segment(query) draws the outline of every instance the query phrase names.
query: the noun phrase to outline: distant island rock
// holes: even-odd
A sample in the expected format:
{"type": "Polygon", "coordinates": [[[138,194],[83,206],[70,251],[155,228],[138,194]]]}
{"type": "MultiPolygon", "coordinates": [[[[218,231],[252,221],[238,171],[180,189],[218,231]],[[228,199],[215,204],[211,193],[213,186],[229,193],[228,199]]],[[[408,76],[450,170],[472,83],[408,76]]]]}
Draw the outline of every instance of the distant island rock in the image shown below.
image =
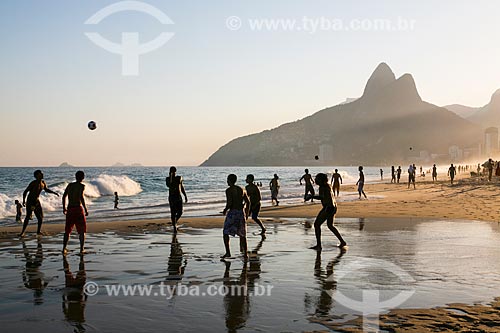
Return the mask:
{"type": "Polygon", "coordinates": [[[62,163],[57,167],[64,168],[74,168],[75,166],[68,164],[70,163],[64,162],[62,163]]]}
{"type": "Polygon", "coordinates": [[[139,163],[133,163],[129,165],[123,164],[125,163],[118,162],[114,164],[110,167],[142,167],[143,165],[139,163]]]}
{"type": "Polygon", "coordinates": [[[362,96],[354,101],[341,104],[321,110],[306,118],[285,124],[273,129],[237,138],[222,146],[205,161],[201,166],[267,166],[334,165],[392,165],[408,161],[437,159],[440,155],[443,161],[449,162],[449,152],[452,147],[467,149],[469,156],[473,155],[483,137],[481,127],[444,108],[423,101],[418,92],[412,75],[406,73],[397,79],[388,64],[381,63],[375,70],[367,82],[362,96]],[[315,155],[320,157],[315,161],[315,155]]]}

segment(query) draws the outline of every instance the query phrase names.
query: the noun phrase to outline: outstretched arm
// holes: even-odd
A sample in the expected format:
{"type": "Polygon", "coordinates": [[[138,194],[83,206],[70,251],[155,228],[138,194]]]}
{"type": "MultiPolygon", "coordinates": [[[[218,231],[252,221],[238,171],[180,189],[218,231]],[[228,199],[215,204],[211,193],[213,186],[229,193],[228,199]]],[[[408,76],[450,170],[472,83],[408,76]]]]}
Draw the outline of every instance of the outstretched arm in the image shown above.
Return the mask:
{"type": "Polygon", "coordinates": [[[45,183],[46,182],[43,182],[44,190],[45,192],[56,195],[56,196],[60,196],[59,195],[58,193],[53,191],[49,189],[45,183]]]}

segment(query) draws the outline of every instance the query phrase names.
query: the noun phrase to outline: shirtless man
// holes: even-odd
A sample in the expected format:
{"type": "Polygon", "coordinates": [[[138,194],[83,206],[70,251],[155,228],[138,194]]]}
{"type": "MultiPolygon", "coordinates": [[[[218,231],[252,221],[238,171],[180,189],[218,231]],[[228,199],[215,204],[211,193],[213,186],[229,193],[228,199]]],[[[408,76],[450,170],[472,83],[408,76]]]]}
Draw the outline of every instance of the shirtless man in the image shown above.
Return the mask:
{"type": "Polygon", "coordinates": [[[44,176],[41,170],[36,170],[34,173],[35,180],[30,183],[23,193],[23,204],[26,208],[26,215],[21,233],[20,232],[19,237],[24,237],[26,229],[31,218],[34,212],[38,222],[37,235],[42,236],[41,228],[43,221],[43,211],[39,199],[39,197],[42,191],[59,196],[59,194],[49,189],[46,184],[44,180],[43,181],[44,176]]]}
{"type": "Polygon", "coordinates": [[[263,224],[258,217],[261,207],[261,194],[259,189],[254,183],[254,175],[250,174],[246,178],[246,183],[248,184],[245,189],[250,200],[250,213],[253,220],[258,224],[261,229],[261,235],[265,235],[266,229],[263,224]]]}
{"type": "Polygon", "coordinates": [[[342,178],[340,174],[338,173],[338,169],[335,169],[335,171],[332,176],[332,181],[333,193],[335,197],[335,193],[336,191],[336,196],[339,197],[339,192],[340,186],[342,183],[342,178]]]}
{"type": "Polygon", "coordinates": [[[227,176],[227,183],[229,187],[225,190],[226,196],[226,206],[223,211],[223,215],[226,215],[223,230],[223,239],[226,253],[220,258],[223,259],[231,256],[229,241],[229,235],[233,236],[238,235],[240,239],[240,250],[243,254],[245,260],[248,260],[246,233],[246,218],[248,217],[250,206],[250,201],[246,192],[241,187],[236,185],[237,177],[234,173],[227,176]]]}
{"type": "Polygon", "coordinates": [[[82,182],[85,176],[83,171],[77,171],[75,175],[76,181],[69,184],[66,188],[62,198],[63,212],[66,216],[66,222],[63,243],[63,255],[67,255],[67,246],[72,229],[75,225],[79,235],[80,245],[80,254],[84,254],[84,248],[86,228],[86,216],[88,216],[88,212],[85,201],[84,196],[85,185],[82,182]],[[68,205],[66,209],[66,198],[68,198],[68,205]]]}
{"type": "Polygon", "coordinates": [[[177,231],[177,223],[182,215],[183,211],[183,203],[181,193],[183,194],[185,199],[185,203],[189,202],[183,185],[183,180],[181,176],[176,176],[176,167],[172,166],[170,169],[169,175],[166,179],[166,185],[169,190],[169,203],[171,214],[171,219],[173,227],[173,232],[176,233],[177,231]]]}
{"type": "Polygon", "coordinates": [[[313,198],[315,194],[314,187],[313,188],[314,181],[309,173],[309,169],[305,169],[305,173],[299,180],[300,185],[302,185],[302,180],[306,181],[305,182],[305,187],[304,202],[308,201],[308,196],[307,198],[308,193],[311,193],[310,201],[313,202],[313,198]]]}

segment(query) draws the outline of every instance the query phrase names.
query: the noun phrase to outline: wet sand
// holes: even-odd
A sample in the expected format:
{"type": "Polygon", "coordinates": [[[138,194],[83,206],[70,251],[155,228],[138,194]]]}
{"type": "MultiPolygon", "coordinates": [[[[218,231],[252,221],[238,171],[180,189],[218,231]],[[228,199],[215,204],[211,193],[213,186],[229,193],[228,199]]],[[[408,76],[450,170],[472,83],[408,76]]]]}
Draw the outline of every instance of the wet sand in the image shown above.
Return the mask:
{"type": "MultiPolygon", "coordinates": [[[[393,218],[401,217],[473,220],[494,222],[500,220],[500,183],[496,180],[490,183],[482,179],[460,176],[453,187],[448,181],[433,182],[417,180],[417,187],[408,189],[405,183],[396,184],[384,183],[365,185],[365,191],[369,199],[358,200],[354,186],[342,186],[338,207],[337,217],[382,218],[388,217],[393,218]]],[[[89,216],[88,233],[98,233],[106,231],[131,232],[144,231],[169,231],[169,218],[149,220],[121,221],[107,222],[92,221],[92,216],[89,216]]],[[[261,217],[277,219],[284,218],[314,218],[321,208],[319,203],[311,203],[273,207],[264,207],[261,212],[261,217]]],[[[208,217],[182,217],[180,224],[195,228],[222,228],[224,216],[210,216],[208,217]]],[[[10,239],[20,232],[21,226],[0,227],[0,239],[10,239]]],[[[63,224],[56,224],[44,223],[43,232],[49,235],[63,232],[64,228],[63,224]]],[[[31,221],[27,232],[34,232],[36,228],[36,221],[31,221]]]]}
{"type": "MultiPolygon", "coordinates": [[[[346,254],[341,254],[335,247],[335,241],[325,227],[323,232],[327,240],[322,256],[314,258],[314,251],[306,249],[313,243],[313,231],[302,226],[303,222],[312,222],[320,208],[319,203],[263,208],[261,215],[265,223],[272,226],[271,235],[265,243],[270,244],[262,256],[263,271],[257,274],[265,279],[294,291],[302,290],[302,309],[286,308],[292,300],[286,291],[258,305],[251,317],[244,308],[247,324],[241,322],[242,318],[229,318],[229,324],[217,319],[211,323],[220,330],[240,327],[241,331],[278,329],[289,331],[322,331],[326,328],[341,332],[362,332],[360,315],[337,306],[334,300],[323,297],[324,288],[338,288],[338,285],[325,283],[325,279],[339,263],[360,256],[380,258],[396,262],[417,279],[419,292],[402,308],[392,310],[380,317],[380,327],[389,332],[499,332],[500,326],[498,293],[500,286],[498,259],[500,252],[499,223],[490,223],[500,220],[499,183],[464,177],[451,186],[448,182],[417,182],[417,189],[408,189],[406,184],[368,184],[364,187],[369,200],[357,200],[352,186],[342,186],[337,223],[350,245],[346,254]],[[281,317],[278,325],[268,318],[261,323],[259,316],[265,316],[269,308],[281,317]],[[315,286],[316,301],[308,299],[307,284],[315,286]],[[303,279],[308,274],[316,278],[308,282],[303,279]],[[287,266],[288,277],[280,275],[287,266]]],[[[37,258],[37,243],[44,244],[41,254],[50,273],[49,284],[57,286],[43,289],[60,293],[64,271],[60,253],[63,225],[46,223],[42,228],[46,236],[37,242],[33,234],[37,224],[32,220],[26,239],[22,242],[15,237],[21,226],[0,227],[0,240],[3,268],[19,277],[23,276],[24,286],[13,284],[10,272],[2,277],[2,291],[8,291],[1,305],[1,322],[13,331],[31,329],[35,326],[52,330],[54,320],[60,321],[51,307],[34,307],[26,313],[26,288],[33,290],[33,305],[39,302],[36,290],[45,278],[37,279],[39,263],[22,254],[27,247],[31,258],[37,258]],[[30,282],[31,267],[35,269],[34,279],[30,282]]],[[[88,228],[90,254],[84,255],[93,280],[121,282],[125,273],[130,283],[156,283],[150,279],[163,273],[150,271],[145,264],[172,256],[171,227],[166,219],[113,222],[89,222],[88,228]],[[153,248],[154,254],[145,254],[153,248]]],[[[211,275],[210,270],[216,269],[223,276],[218,258],[222,248],[220,232],[223,222],[223,216],[181,219],[182,231],[179,235],[180,242],[189,254],[185,257],[197,279],[184,279],[190,283],[220,282],[225,280],[211,275]],[[197,263],[209,265],[200,268],[197,263]]],[[[105,323],[109,316],[119,321],[130,322],[130,318],[114,309],[115,304],[101,300],[105,306],[89,307],[92,319],[80,321],[82,306],[77,306],[76,320],[66,313],[66,321],[78,332],[83,327],[86,331],[140,329],[140,324],[111,326],[105,323]]],[[[190,322],[193,311],[200,311],[210,319],[218,316],[192,300],[181,302],[182,314],[177,323],[184,330],[205,328],[203,319],[190,322]]],[[[155,322],[162,312],[147,302],[125,299],[120,299],[120,311],[132,311],[129,316],[144,316],[155,322]],[[134,313],[131,309],[142,306],[154,313],[134,313]]],[[[259,242],[260,237],[249,235],[250,248],[259,242]]],[[[74,255],[70,255],[70,266],[80,267],[74,255]]],[[[380,273],[373,284],[384,283],[385,275],[380,273]]],[[[234,299],[229,301],[245,306],[247,299],[234,299]]],[[[249,220],[249,231],[257,231],[257,226],[249,220]]],[[[238,272],[233,274],[242,277],[241,264],[238,260],[238,272]]],[[[76,234],[71,241],[71,247],[77,248],[76,234]]],[[[69,326],[62,321],[59,328],[63,331],[69,326]]],[[[169,265],[178,268],[178,257],[169,265]]],[[[158,327],[150,324],[151,331],[158,327]]]]}

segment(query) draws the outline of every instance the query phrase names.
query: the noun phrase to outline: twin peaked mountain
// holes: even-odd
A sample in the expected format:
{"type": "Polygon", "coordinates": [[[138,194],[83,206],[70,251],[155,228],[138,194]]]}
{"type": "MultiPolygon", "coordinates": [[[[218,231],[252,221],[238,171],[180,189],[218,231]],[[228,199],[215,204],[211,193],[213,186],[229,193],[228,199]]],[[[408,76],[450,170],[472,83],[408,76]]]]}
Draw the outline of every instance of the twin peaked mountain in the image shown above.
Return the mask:
{"type": "Polygon", "coordinates": [[[482,131],[480,127],[448,110],[423,101],[419,96],[413,77],[407,73],[397,79],[387,64],[381,63],[368,80],[362,97],[347,104],[342,104],[321,110],[306,118],[255,134],[237,138],[224,145],[204,162],[202,166],[275,166],[310,165],[315,155],[320,155],[320,146],[328,151],[329,158],[321,158],[313,163],[319,165],[388,165],[399,164],[423,151],[438,154],[447,154],[450,146],[456,145],[462,148],[471,146],[476,147],[482,139],[482,131]]]}

